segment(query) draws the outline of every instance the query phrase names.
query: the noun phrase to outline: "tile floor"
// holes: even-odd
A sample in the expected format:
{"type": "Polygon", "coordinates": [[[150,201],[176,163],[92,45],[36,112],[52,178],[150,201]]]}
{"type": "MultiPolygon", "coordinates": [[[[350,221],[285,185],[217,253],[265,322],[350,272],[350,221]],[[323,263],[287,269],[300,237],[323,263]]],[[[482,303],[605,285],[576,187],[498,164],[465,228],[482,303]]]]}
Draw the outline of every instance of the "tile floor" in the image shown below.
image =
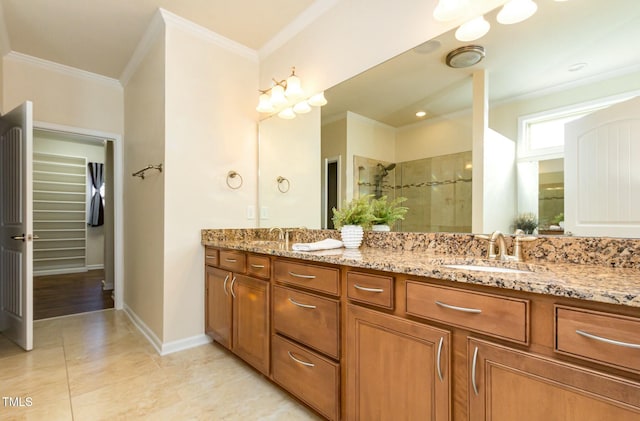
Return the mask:
{"type": "Polygon", "coordinates": [[[122,311],[105,310],[95,312],[34,322],[34,351],[24,352],[0,334],[0,420],[92,421],[97,420],[287,420],[321,420],[319,418],[259,374],[218,346],[211,344],[160,357],[122,311]]]}

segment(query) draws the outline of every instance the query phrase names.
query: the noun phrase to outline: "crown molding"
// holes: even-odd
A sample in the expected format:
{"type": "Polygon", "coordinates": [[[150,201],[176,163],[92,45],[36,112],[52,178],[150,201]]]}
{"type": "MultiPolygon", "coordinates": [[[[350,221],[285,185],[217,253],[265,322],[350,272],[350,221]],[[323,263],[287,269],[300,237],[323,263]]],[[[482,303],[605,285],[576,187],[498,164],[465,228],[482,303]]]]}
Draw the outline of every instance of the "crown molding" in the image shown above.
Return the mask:
{"type": "Polygon", "coordinates": [[[242,44],[225,37],[186,19],[167,11],[163,9],[158,9],[166,25],[172,25],[206,41],[214,44],[220,47],[257,63],[259,60],[258,52],[242,44]]]}
{"type": "Polygon", "coordinates": [[[162,28],[163,30],[164,23],[160,8],[154,15],[150,23],[132,55],[120,76],[120,83],[125,87],[145,57],[156,38],[163,33],[162,28]]]}
{"type": "Polygon", "coordinates": [[[317,0],[301,13],[290,23],[286,26],[258,50],[258,55],[261,61],[266,58],[293,38],[336,4],[340,0],[317,0]]]}
{"type": "Polygon", "coordinates": [[[14,51],[10,51],[5,57],[7,59],[28,64],[72,77],[84,79],[105,84],[112,87],[116,87],[122,89],[122,86],[118,80],[98,74],[47,60],[14,51]]]}

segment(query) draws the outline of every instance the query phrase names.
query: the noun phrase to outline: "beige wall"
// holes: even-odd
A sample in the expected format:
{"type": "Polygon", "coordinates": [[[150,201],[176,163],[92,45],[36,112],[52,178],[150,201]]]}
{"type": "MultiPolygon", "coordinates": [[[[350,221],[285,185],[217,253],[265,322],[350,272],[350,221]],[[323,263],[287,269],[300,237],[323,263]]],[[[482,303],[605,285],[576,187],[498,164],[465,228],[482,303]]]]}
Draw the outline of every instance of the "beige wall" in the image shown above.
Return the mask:
{"type": "Polygon", "coordinates": [[[204,282],[203,249],[200,243],[200,230],[204,228],[243,227],[254,227],[257,221],[246,219],[247,207],[256,204],[257,163],[257,115],[255,104],[257,89],[258,63],[219,46],[215,42],[184,29],[169,24],[167,28],[165,89],[166,125],[164,158],[166,169],[163,175],[165,181],[164,208],[164,326],[163,339],[164,343],[203,334],[204,328],[204,282]],[[242,174],[243,186],[236,190],[229,189],[225,180],[230,169],[242,174]]]}
{"type": "Polygon", "coordinates": [[[67,70],[53,66],[47,67],[36,61],[29,60],[12,53],[3,58],[3,110],[10,110],[27,100],[33,101],[34,107],[34,121],[45,122],[118,134],[122,134],[124,129],[123,98],[123,90],[120,84],[114,80],[67,70]]]}
{"type": "Polygon", "coordinates": [[[527,97],[492,106],[489,112],[489,127],[514,140],[518,138],[518,118],[524,115],[533,114],[549,110],[595,100],[606,97],[620,94],[635,90],[640,90],[640,72],[635,72],[626,75],[620,76],[590,84],[559,91],[551,92],[533,97],[527,97]]]}
{"type": "Polygon", "coordinates": [[[150,164],[163,163],[165,155],[165,44],[162,32],[152,45],[125,88],[125,103],[124,176],[124,302],[126,307],[130,308],[162,342],[163,337],[164,293],[164,265],[165,173],[151,172],[145,179],[130,177],[131,173],[150,164]]]}
{"type": "Polygon", "coordinates": [[[441,118],[434,121],[426,121],[401,128],[397,131],[395,156],[397,162],[401,162],[468,151],[472,149],[472,137],[471,116],[470,112],[465,112],[441,118]]]}
{"type": "Polygon", "coordinates": [[[259,152],[260,160],[259,210],[261,227],[297,227],[302,226],[312,229],[321,228],[321,194],[308,195],[308,191],[319,192],[321,188],[321,164],[317,158],[321,154],[320,109],[313,107],[310,113],[299,115],[294,120],[285,120],[275,116],[260,122],[259,152]],[[290,180],[279,185],[284,190],[289,187],[286,193],[279,192],[277,179],[280,175],[290,180]],[[268,219],[262,218],[262,208],[268,212],[268,219]]]}
{"type": "MultiPolygon", "coordinates": [[[[357,74],[453,28],[463,22],[454,22],[441,23],[434,20],[432,14],[438,0],[405,0],[400,3],[390,1],[350,0],[338,2],[310,25],[302,30],[291,40],[262,59],[260,65],[260,87],[268,87],[272,77],[286,77],[289,68],[294,65],[303,82],[305,89],[311,91],[324,90],[357,74]]],[[[476,15],[482,14],[507,1],[505,0],[484,0],[469,2],[476,15]]]]}
{"type": "MultiPolygon", "coordinates": [[[[35,131],[33,139],[33,151],[37,152],[51,154],[59,154],[86,158],[88,162],[94,162],[105,163],[105,146],[100,144],[83,141],[74,140],[64,136],[50,132],[42,131],[35,131]]],[[[87,238],[86,261],[87,266],[104,266],[104,226],[95,227],[87,226],[87,238]]]]}

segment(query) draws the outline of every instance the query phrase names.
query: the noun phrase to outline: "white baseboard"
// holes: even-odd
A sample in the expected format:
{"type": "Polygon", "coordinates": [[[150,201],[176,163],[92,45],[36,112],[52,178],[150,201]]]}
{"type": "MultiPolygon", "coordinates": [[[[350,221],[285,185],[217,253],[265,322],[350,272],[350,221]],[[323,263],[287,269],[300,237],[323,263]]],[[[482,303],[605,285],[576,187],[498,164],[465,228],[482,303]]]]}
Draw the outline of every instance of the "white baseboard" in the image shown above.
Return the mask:
{"type": "Polygon", "coordinates": [[[80,267],[76,268],[63,268],[59,269],[39,270],[33,272],[33,276],[57,275],[63,274],[74,273],[80,273],[87,272],[87,267],[80,267]]]}
{"type": "Polygon", "coordinates": [[[147,339],[161,356],[167,355],[176,352],[192,348],[212,342],[212,339],[208,336],[204,334],[194,336],[166,343],[163,343],[157,336],[128,305],[124,302],[124,310],[132,322],[147,339]]]}

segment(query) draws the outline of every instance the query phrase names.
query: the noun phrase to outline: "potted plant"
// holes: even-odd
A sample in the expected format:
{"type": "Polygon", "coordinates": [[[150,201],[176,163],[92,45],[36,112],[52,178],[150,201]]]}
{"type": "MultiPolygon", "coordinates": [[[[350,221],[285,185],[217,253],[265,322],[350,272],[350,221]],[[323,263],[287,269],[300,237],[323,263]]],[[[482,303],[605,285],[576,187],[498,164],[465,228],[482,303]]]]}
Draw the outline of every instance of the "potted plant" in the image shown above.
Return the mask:
{"type": "Polygon", "coordinates": [[[537,216],[533,213],[522,213],[515,218],[514,223],[514,228],[523,230],[527,234],[532,234],[535,229],[537,228],[538,224],[537,216]]]}
{"type": "Polygon", "coordinates": [[[379,198],[371,200],[371,206],[373,214],[375,218],[372,229],[375,231],[390,231],[392,225],[398,220],[404,220],[404,216],[408,210],[408,208],[404,206],[399,205],[408,199],[404,197],[399,197],[390,201],[389,201],[387,196],[383,196],[379,198]]]}
{"type": "Polygon", "coordinates": [[[361,245],[363,236],[363,229],[371,226],[375,219],[372,210],[370,202],[371,195],[368,195],[356,198],[349,202],[345,202],[340,209],[333,208],[333,221],[335,228],[341,231],[342,240],[345,248],[357,248],[361,245]]]}

